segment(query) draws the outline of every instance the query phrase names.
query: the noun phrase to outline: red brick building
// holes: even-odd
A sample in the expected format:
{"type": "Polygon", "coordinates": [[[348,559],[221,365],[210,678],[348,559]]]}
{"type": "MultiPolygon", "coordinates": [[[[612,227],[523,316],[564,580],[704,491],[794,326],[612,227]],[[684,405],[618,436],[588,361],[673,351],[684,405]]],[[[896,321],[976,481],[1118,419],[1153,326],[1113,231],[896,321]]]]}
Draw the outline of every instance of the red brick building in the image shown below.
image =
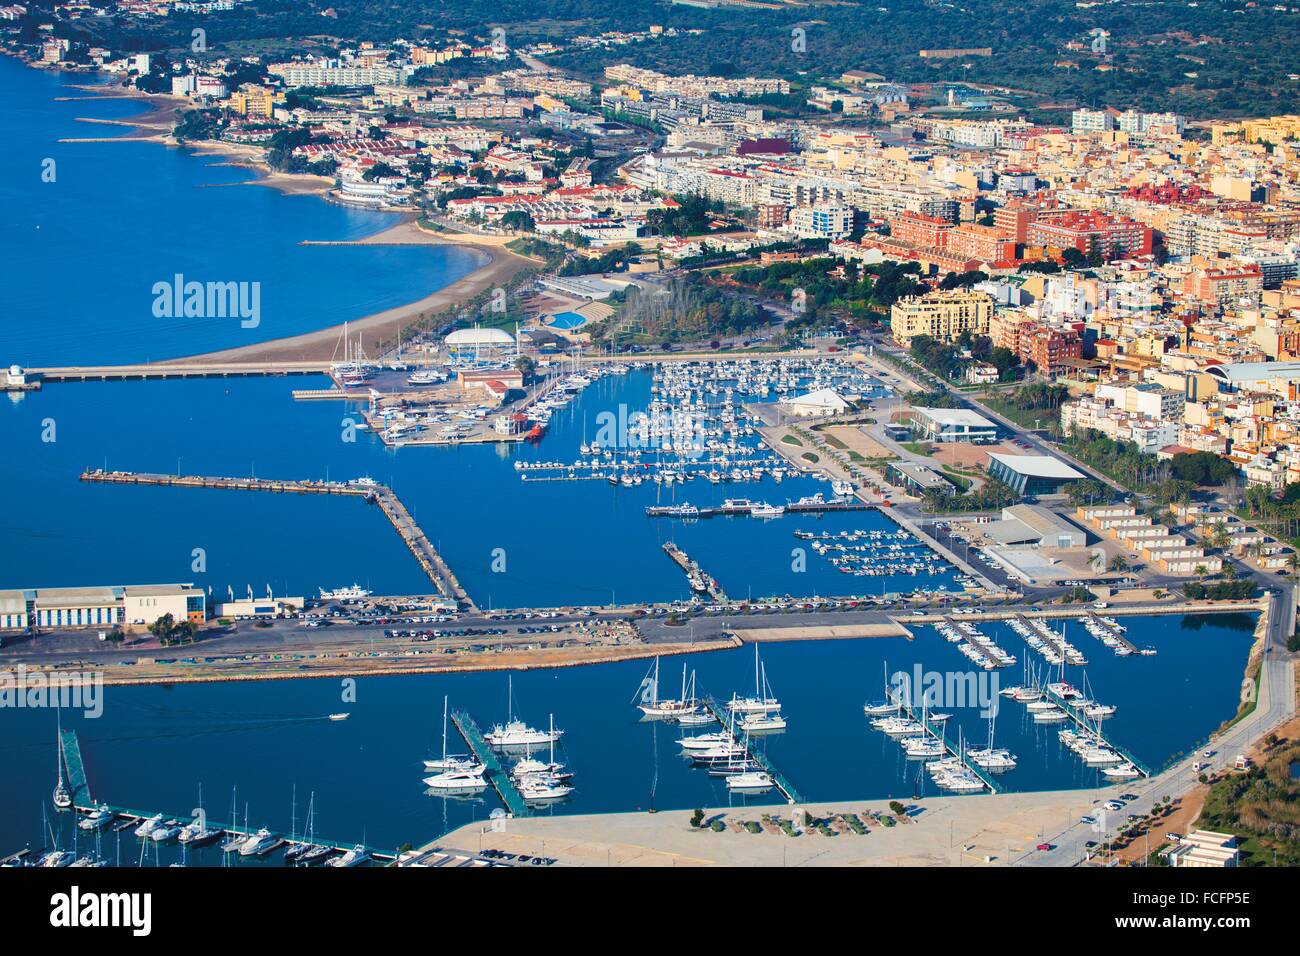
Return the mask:
{"type": "Polygon", "coordinates": [[[1085,256],[1098,256],[1105,260],[1152,254],[1153,230],[1145,224],[1122,217],[1113,217],[1090,211],[1074,211],[1066,214],[1037,219],[1028,226],[1026,244],[1061,251],[1072,248],[1085,256]]]}
{"type": "Polygon", "coordinates": [[[1032,362],[1040,372],[1054,376],[1064,370],[1066,360],[1077,360],[1082,358],[1082,341],[1076,330],[1040,326],[1023,332],[1019,338],[1019,354],[1022,362],[1032,362]]]}

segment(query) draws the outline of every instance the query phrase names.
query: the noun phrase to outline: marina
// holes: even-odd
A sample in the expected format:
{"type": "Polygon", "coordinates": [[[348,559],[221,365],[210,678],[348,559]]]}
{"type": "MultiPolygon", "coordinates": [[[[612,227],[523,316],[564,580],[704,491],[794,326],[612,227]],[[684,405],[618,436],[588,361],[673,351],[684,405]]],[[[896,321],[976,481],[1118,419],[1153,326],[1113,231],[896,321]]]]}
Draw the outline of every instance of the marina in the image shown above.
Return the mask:
{"type": "MultiPolygon", "coordinates": [[[[469,797],[432,796],[420,781],[422,757],[439,752],[442,697],[477,719],[507,714],[507,682],[499,672],[358,678],[356,700],[340,709],[338,680],[314,680],[109,688],[104,715],[95,721],[64,709],[63,728],[77,730],[96,785],[94,797],[124,807],[192,807],[196,790],[228,794],[233,784],[257,812],[244,831],[292,834],[291,789],[315,793],[317,829],[349,847],[368,832],[367,846],[387,848],[429,840],[472,820],[487,823],[493,809],[511,812],[495,789],[469,797]],[[346,721],[327,719],[342,708],[352,712],[346,721]],[[169,736],[156,737],[158,723],[165,722],[169,736]]],[[[800,802],[857,799],[903,799],[943,793],[896,742],[869,729],[862,718],[862,699],[877,691],[885,661],[938,673],[969,673],[970,663],[929,625],[919,625],[912,640],[905,637],[763,643],[763,663],[779,679],[780,707],[788,719],[784,732],[752,736],[749,747],[796,789],[800,802]]],[[[579,667],[539,668],[513,672],[513,690],[545,734],[548,711],[565,731],[562,762],[580,774],[581,785],[561,802],[531,812],[536,815],[785,803],[785,795],[732,792],[720,778],[675,760],[676,738],[699,731],[658,720],[644,721],[627,698],[646,673],[646,660],[579,667]]],[[[1125,618],[1134,640],[1159,647],[1159,657],[1099,657],[1086,668],[1098,698],[1118,707],[1105,736],[1155,770],[1231,716],[1254,620],[1241,614],[1196,617],[1125,618]],[[1204,681],[1204,694],[1186,695],[1182,688],[1193,673],[1204,681]]],[[[42,740],[43,746],[0,745],[0,771],[15,782],[14,813],[0,820],[0,851],[50,845],[40,834],[39,803],[50,800],[55,713],[11,708],[4,712],[11,739],[42,740]]],[[[1018,755],[1018,767],[994,779],[1000,793],[1094,787],[1106,781],[1099,768],[1087,766],[1057,738],[1064,725],[1037,725],[1020,705],[1000,698],[996,745],[1018,755]]],[[[748,647],[664,659],[669,674],[683,665],[722,714],[733,691],[754,692],[754,651],[748,647]]],[[[988,738],[988,720],[972,700],[964,706],[947,706],[946,741],[965,740],[968,756],[988,738]]],[[[1009,652],[1022,656],[1023,646],[1005,621],[987,621],[979,626],[1009,652]]]]}
{"type": "MultiPolygon", "coordinates": [[[[397,857],[396,852],[363,845],[331,841],[294,831],[287,837],[279,836],[264,828],[254,829],[233,819],[230,823],[215,822],[202,813],[182,826],[179,822],[185,815],[173,819],[164,813],[146,811],[94,801],[91,797],[77,731],[69,730],[60,733],[60,759],[67,768],[72,797],[71,810],[80,830],[96,835],[110,828],[116,833],[128,831],[144,840],[139,851],[140,866],[146,862],[148,844],[176,844],[197,849],[220,841],[246,857],[266,858],[275,851],[284,850],[286,863],[352,866],[372,860],[378,863],[393,862],[397,857]]],[[[96,840],[96,849],[84,855],[55,849],[42,865],[93,866],[122,865],[118,840],[117,863],[111,863],[100,841],[96,840]]]]}

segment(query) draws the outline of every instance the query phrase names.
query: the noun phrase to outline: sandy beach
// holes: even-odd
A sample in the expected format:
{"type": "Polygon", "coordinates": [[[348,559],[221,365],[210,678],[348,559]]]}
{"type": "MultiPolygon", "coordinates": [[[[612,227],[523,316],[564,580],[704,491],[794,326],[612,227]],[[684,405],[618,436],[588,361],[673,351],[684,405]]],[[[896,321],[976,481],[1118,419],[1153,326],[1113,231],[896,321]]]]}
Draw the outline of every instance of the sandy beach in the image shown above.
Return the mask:
{"type": "MultiPolygon", "coordinates": [[[[311,243],[326,245],[431,245],[454,244],[476,249],[482,258],[482,264],[468,275],[414,302],[365,316],[349,323],[349,335],[360,335],[367,349],[374,343],[394,339],[401,329],[422,318],[463,302],[493,286],[504,286],[519,270],[536,263],[532,259],[516,254],[499,245],[489,245],[480,237],[428,232],[409,220],[367,237],[351,242],[311,243]]],[[[343,326],[336,325],[325,329],[199,356],[205,361],[261,363],[281,361],[328,361],[335,355],[343,326]]],[[[195,357],[173,360],[170,364],[192,361],[195,357]]]]}
{"type": "MultiPolygon", "coordinates": [[[[349,323],[351,332],[362,336],[364,346],[394,339],[400,330],[413,322],[463,302],[491,287],[505,284],[522,269],[539,261],[509,251],[504,247],[509,238],[426,231],[410,218],[370,236],[350,242],[313,242],[307,239],[303,244],[342,245],[431,245],[454,244],[476,249],[483,262],[468,275],[413,302],[361,317],[349,323]]],[[[150,104],[151,109],[143,115],[120,120],[80,118],[83,122],[127,127],[136,131],[137,136],[76,138],[68,142],[145,141],[225,158],[225,165],[255,170],[259,178],[235,186],[253,185],[270,187],[289,195],[310,195],[325,198],[334,185],[333,178],[308,174],[292,174],[273,171],[265,164],[261,148],[211,141],[179,142],[170,134],[182,112],[194,106],[187,98],[160,94],[146,94],[117,87],[75,86],[88,99],[103,97],[131,98],[150,104]]],[[[280,361],[329,361],[335,353],[343,326],[336,326],[247,346],[171,360],[163,364],[187,363],[196,359],[257,364],[280,361]]]]}

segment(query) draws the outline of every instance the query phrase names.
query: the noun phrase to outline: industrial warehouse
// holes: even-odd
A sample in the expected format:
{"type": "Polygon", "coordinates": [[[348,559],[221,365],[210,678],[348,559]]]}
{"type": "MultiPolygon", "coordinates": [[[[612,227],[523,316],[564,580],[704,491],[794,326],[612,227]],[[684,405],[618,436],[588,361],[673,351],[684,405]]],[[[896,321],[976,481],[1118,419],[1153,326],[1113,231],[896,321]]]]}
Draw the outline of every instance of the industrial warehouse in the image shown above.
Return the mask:
{"type": "Polygon", "coordinates": [[[26,589],[0,591],[0,629],[57,628],[106,626],[145,627],[170,613],[174,620],[203,624],[207,617],[207,602],[204,592],[190,584],[138,585],[26,589]]]}

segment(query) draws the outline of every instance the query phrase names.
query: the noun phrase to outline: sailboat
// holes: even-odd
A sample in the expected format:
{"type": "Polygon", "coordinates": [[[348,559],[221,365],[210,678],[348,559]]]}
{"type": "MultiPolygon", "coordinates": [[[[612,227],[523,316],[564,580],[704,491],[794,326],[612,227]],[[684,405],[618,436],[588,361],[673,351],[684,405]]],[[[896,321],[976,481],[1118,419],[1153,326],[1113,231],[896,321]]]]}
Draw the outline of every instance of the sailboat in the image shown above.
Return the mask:
{"type": "Polygon", "coordinates": [[[441,759],[433,761],[425,761],[426,767],[432,766],[442,771],[423,779],[424,784],[434,791],[442,793],[467,794],[477,793],[487,787],[487,782],[484,776],[485,766],[477,761],[458,757],[452,758],[447,755],[447,721],[448,699],[445,695],[441,759]]]}
{"type": "MultiPolygon", "coordinates": [[[[518,779],[516,786],[525,802],[530,804],[547,803],[567,797],[574,789],[556,777],[546,773],[527,774],[518,779]]],[[[550,724],[552,731],[550,745],[550,765],[555,767],[554,750],[553,714],[550,716],[550,724]]]]}
{"type": "Polygon", "coordinates": [[[898,714],[901,710],[902,704],[894,690],[890,687],[887,660],[884,664],[885,681],[884,685],[885,695],[882,701],[869,702],[864,705],[864,715],[876,717],[898,714]]]}
{"type": "Polygon", "coordinates": [[[780,704],[778,700],[771,696],[771,690],[766,678],[765,668],[759,657],[757,644],[755,644],[755,683],[756,689],[755,696],[743,698],[734,697],[726,706],[734,713],[766,713],[780,710],[780,704]]]}
{"type": "Polygon", "coordinates": [[[198,812],[192,821],[181,828],[176,836],[180,843],[189,846],[197,847],[216,842],[221,837],[223,830],[208,827],[203,807],[202,789],[200,785],[199,792],[198,812]]]}
{"type": "Polygon", "coordinates": [[[448,755],[447,748],[448,697],[444,695],[444,710],[442,728],[442,758],[424,759],[425,770],[442,772],[454,770],[466,770],[477,766],[477,761],[466,755],[448,755]]]}
{"type": "Polygon", "coordinates": [[[656,656],[652,669],[653,677],[649,671],[638,689],[641,701],[638,707],[646,717],[658,719],[671,719],[698,712],[699,708],[698,702],[687,696],[686,666],[683,662],[681,697],[675,700],[659,698],[659,686],[660,658],[656,656]]]}
{"type": "Polygon", "coordinates": [[[994,748],[994,717],[990,715],[989,724],[989,737],[987,747],[974,749],[967,752],[967,756],[976,764],[982,768],[991,772],[1004,772],[1014,769],[1017,765],[1017,758],[1007,748],[994,748]]]}
{"type": "Polygon", "coordinates": [[[63,770],[65,761],[62,735],[61,730],[61,709],[57,718],[56,756],[57,772],[57,779],[52,798],[53,805],[60,810],[70,809],[73,804],[73,799],[64,782],[63,770]]]}

